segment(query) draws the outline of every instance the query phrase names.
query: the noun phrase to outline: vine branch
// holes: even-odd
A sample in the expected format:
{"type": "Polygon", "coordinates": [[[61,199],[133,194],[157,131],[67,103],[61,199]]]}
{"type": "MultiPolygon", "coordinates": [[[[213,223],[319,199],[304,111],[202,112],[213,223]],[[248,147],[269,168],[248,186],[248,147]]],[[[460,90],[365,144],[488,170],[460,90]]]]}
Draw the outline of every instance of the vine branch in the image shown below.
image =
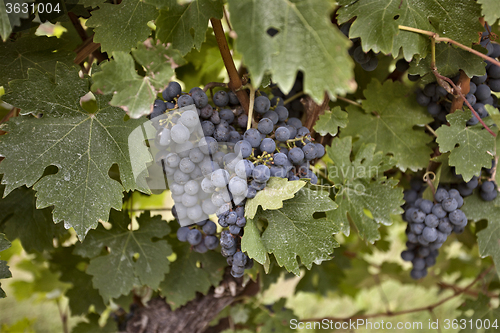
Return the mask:
{"type": "Polygon", "coordinates": [[[230,52],[224,32],[222,25],[221,20],[213,18],[210,19],[212,25],[218,46],[225,66],[229,77],[229,88],[235,92],[241,105],[242,105],[247,115],[249,112],[249,98],[246,92],[241,89],[242,85],[242,81],[239,75],[230,52]]]}
{"type": "Polygon", "coordinates": [[[410,309],[393,312],[385,312],[370,314],[366,314],[356,315],[349,317],[336,317],[314,318],[302,319],[301,322],[314,322],[316,321],[321,322],[322,320],[341,321],[346,321],[360,319],[365,319],[381,317],[392,317],[415,312],[427,311],[431,311],[443,304],[458,296],[467,292],[471,288],[479,281],[485,277],[493,268],[494,266],[492,265],[475,278],[471,283],[464,288],[458,290],[454,290],[454,294],[444,298],[437,302],[427,306],[414,308],[410,309]]]}
{"type": "Polygon", "coordinates": [[[500,62],[490,57],[489,57],[482,53],[464,45],[449,38],[444,37],[440,37],[437,33],[416,28],[409,27],[401,25],[397,26],[401,30],[413,32],[426,35],[432,38],[436,42],[441,42],[450,43],[459,47],[480,57],[500,67],[500,62]]]}

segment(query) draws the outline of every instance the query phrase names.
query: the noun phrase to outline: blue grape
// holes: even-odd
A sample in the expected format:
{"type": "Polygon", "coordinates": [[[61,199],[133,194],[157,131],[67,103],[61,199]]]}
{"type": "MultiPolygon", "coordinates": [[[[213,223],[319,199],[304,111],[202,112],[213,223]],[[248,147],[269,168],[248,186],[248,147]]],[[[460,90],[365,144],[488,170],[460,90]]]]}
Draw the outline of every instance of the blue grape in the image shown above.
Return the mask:
{"type": "Polygon", "coordinates": [[[299,127],[301,128],[297,129],[297,133],[296,137],[302,137],[310,133],[309,129],[306,127],[299,127]]]}
{"type": "Polygon", "coordinates": [[[260,145],[260,150],[263,152],[273,153],[275,151],[276,147],[276,145],[273,139],[269,138],[264,138],[266,139],[263,139],[260,145]]]}
{"type": "Polygon", "coordinates": [[[296,129],[302,127],[302,123],[298,118],[292,117],[288,119],[287,124],[288,125],[292,126],[296,129]]]}
{"type": "Polygon", "coordinates": [[[363,64],[361,64],[361,66],[364,70],[369,72],[374,70],[377,68],[378,64],[378,59],[374,54],[369,60],[367,63],[363,64]]]}
{"type": "Polygon", "coordinates": [[[217,228],[216,224],[212,221],[208,220],[210,221],[205,222],[207,223],[202,228],[204,233],[208,235],[213,235],[217,232],[217,228]]]}
{"type": "Polygon", "coordinates": [[[203,121],[201,124],[202,129],[205,136],[211,136],[214,134],[215,128],[214,124],[210,121],[203,121]]]}
{"type": "Polygon", "coordinates": [[[435,196],[435,200],[439,203],[440,203],[445,199],[449,198],[449,192],[442,188],[440,188],[436,191],[435,196]]]}
{"type": "Polygon", "coordinates": [[[204,241],[201,242],[195,246],[194,246],[193,250],[196,252],[201,253],[206,253],[208,250],[207,246],[206,246],[204,241]]]}
{"type": "Polygon", "coordinates": [[[167,101],[173,101],[173,99],[182,93],[182,89],[179,83],[175,82],[170,82],[163,92],[162,93],[162,97],[167,101]]]}
{"type": "Polygon", "coordinates": [[[438,236],[436,228],[433,228],[425,227],[423,231],[422,232],[422,236],[426,241],[430,243],[435,241],[436,240],[438,236]]]}
{"type": "Polygon", "coordinates": [[[484,100],[491,96],[491,89],[485,84],[481,84],[477,86],[477,89],[475,93],[476,98],[480,100],[484,100]]]}
{"type": "Polygon", "coordinates": [[[233,177],[229,182],[229,189],[233,195],[238,196],[242,196],[246,194],[247,188],[247,181],[239,177],[233,177]]]}
{"type": "Polygon", "coordinates": [[[405,261],[412,261],[414,258],[415,257],[413,252],[411,251],[406,250],[401,253],[402,260],[403,259],[405,261]]]}
{"type": "Polygon", "coordinates": [[[183,107],[194,104],[194,102],[191,96],[187,95],[183,95],[178,98],[177,103],[179,107],[183,107]]]}
{"type": "Polygon", "coordinates": [[[487,74],[482,75],[484,76],[473,76],[471,80],[474,84],[479,85],[483,83],[487,80],[487,74]]]}
{"type": "Polygon", "coordinates": [[[270,100],[265,96],[260,96],[254,99],[254,111],[255,111],[260,114],[265,114],[268,110],[269,112],[270,104],[270,100]]]}
{"type": "Polygon", "coordinates": [[[219,240],[216,236],[210,235],[209,235],[205,237],[204,242],[205,246],[210,250],[213,250],[217,248],[219,244],[219,240]]]}
{"type": "Polygon", "coordinates": [[[257,190],[253,187],[249,187],[248,190],[246,197],[246,198],[251,199],[255,197],[257,193],[257,190]]]}
{"type": "Polygon", "coordinates": [[[443,209],[448,212],[451,212],[457,209],[458,208],[458,204],[456,200],[452,198],[446,198],[448,199],[444,199],[441,204],[443,209]]]}
{"type": "Polygon", "coordinates": [[[180,144],[184,143],[188,141],[190,136],[190,132],[188,128],[182,124],[177,124],[172,127],[171,132],[171,137],[173,141],[179,144],[180,144]]]}
{"type": "Polygon", "coordinates": [[[241,228],[244,228],[246,224],[246,218],[244,217],[238,217],[236,223],[237,226],[241,228]]]}
{"type": "MultiPolygon", "coordinates": [[[[427,274],[427,270],[425,268],[420,270],[414,268],[414,269],[411,270],[410,275],[413,279],[418,280],[426,276],[427,274]]],[[[424,264],[425,266],[425,263],[424,264]]]]}
{"type": "Polygon", "coordinates": [[[206,119],[211,118],[214,112],[214,111],[211,105],[209,104],[206,105],[206,106],[200,109],[200,117],[206,119]]]}
{"type": "Polygon", "coordinates": [[[306,160],[311,160],[315,158],[316,158],[316,146],[312,143],[307,143],[302,149],[304,153],[306,160]]]}
{"type": "Polygon", "coordinates": [[[480,193],[481,198],[485,201],[490,201],[494,200],[497,196],[497,191],[486,192],[482,191],[480,193]]]}
{"type": "Polygon", "coordinates": [[[236,212],[232,211],[230,212],[229,212],[226,218],[226,220],[229,225],[233,225],[235,224],[237,219],[237,215],[236,212]]]}
{"type": "Polygon", "coordinates": [[[238,252],[234,254],[233,259],[233,265],[244,267],[246,265],[248,258],[243,252],[238,252]]]}
{"type": "Polygon", "coordinates": [[[230,233],[234,235],[238,235],[240,233],[241,229],[241,228],[235,225],[230,225],[229,228],[230,233]]]}
{"type": "Polygon", "coordinates": [[[214,94],[213,99],[214,104],[219,107],[223,107],[227,105],[229,102],[229,97],[228,93],[222,90],[218,91],[214,94]]]}
{"type": "Polygon", "coordinates": [[[239,100],[237,96],[233,91],[229,91],[228,94],[229,99],[229,103],[233,105],[237,105],[239,104],[239,100]]]}
{"type": "Polygon", "coordinates": [[[189,180],[190,179],[189,175],[184,173],[180,170],[176,170],[173,175],[174,181],[179,184],[182,185],[186,184],[189,180]]]}
{"type": "Polygon", "coordinates": [[[304,159],[304,153],[302,150],[302,149],[295,147],[296,148],[292,148],[289,152],[288,155],[292,163],[298,163],[304,159]]]}
{"type": "Polygon", "coordinates": [[[230,177],[229,172],[223,169],[219,169],[214,171],[211,175],[211,180],[214,186],[219,187],[223,187],[227,185],[230,177]]]}
{"type": "Polygon", "coordinates": [[[195,164],[188,158],[182,158],[179,164],[179,168],[182,172],[187,174],[191,173],[194,169],[195,168],[195,164]]]}
{"type": "MultiPolygon", "coordinates": [[[[495,92],[500,92],[500,79],[490,79],[488,82],[489,85],[491,90],[495,92]]],[[[493,67],[500,68],[500,67],[495,66],[491,66],[493,67]]]]}
{"type": "Polygon", "coordinates": [[[198,90],[192,91],[191,95],[194,102],[197,108],[201,109],[208,105],[208,97],[204,91],[200,89],[196,89],[198,90]]]}
{"type": "MultiPolygon", "coordinates": [[[[252,145],[247,141],[245,140],[241,140],[237,142],[234,147],[234,151],[238,154],[241,154],[242,158],[246,158],[250,156],[252,153],[252,145]]],[[[260,145],[260,140],[259,143],[260,145]]]]}
{"type": "Polygon", "coordinates": [[[274,155],[273,160],[276,165],[281,166],[285,165],[285,164],[288,160],[287,155],[286,155],[282,153],[278,153],[274,155]]]}
{"type": "Polygon", "coordinates": [[[430,214],[425,217],[425,225],[432,228],[436,228],[439,224],[439,219],[434,214],[430,214]]]}
{"type": "Polygon", "coordinates": [[[436,204],[432,209],[432,214],[436,215],[439,218],[444,218],[447,214],[447,213],[443,208],[441,204],[436,204]]]}
{"type": "Polygon", "coordinates": [[[226,120],[228,124],[231,124],[234,120],[234,115],[232,111],[233,110],[227,109],[223,109],[219,111],[219,117],[224,120],[226,120]]]}
{"type": "Polygon", "coordinates": [[[200,231],[196,229],[192,229],[188,232],[187,236],[187,240],[191,245],[195,245],[199,244],[202,240],[202,235],[200,231]]]}
{"type": "Polygon", "coordinates": [[[268,111],[262,116],[265,118],[266,118],[270,119],[273,123],[273,125],[276,125],[278,123],[279,119],[279,118],[278,114],[274,111],[268,111]]]}
{"type": "Polygon", "coordinates": [[[359,64],[362,65],[368,63],[370,59],[370,56],[362,50],[361,44],[354,49],[353,55],[353,59],[359,64]]]}
{"type": "Polygon", "coordinates": [[[421,270],[425,268],[425,262],[423,258],[415,257],[412,261],[414,269],[421,270]]]}
{"type": "Polygon", "coordinates": [[[418,235],[422,234],[423,231],[425,227],[425,225],[421,223],[414,223],[410,224],[410,229],[414,234],[418,235]]]}
{"type": "Polygon", "coordinates": [[[253,170],[252,175],[255,181],[256,180],[258,182],[265,183],[270,177],[270,171],[268,167],[264,165],[257,165],[253,170]]]}
{"type": "Polygon", "coordinates": [[[284,127],[280,127],[276,129],[275,133],[275,137],[277,141],[283,142],[287,141],[290,137],[290,132],[288,128],[284,127]]]}
{"type": "Polygon", "coordinates": [[[187,237],[190,230],[189,227],[180,227],[177,231],[177,237],[179,241],[183,242],[187,241],[187,237]]]}
{"type": "Polygon", "coordinates": [[[279,121],[286,121],[289,115],[288,109],[286,107],[282,106],[278,106],[277,108],[276,106],[275,112],[277,113],[279,121]]]}
{"type": "Polygon", "coordinates": [[[320,158],[324,156],[325,154],[325,148],[322,144],[318,143],[315,144],[316,150],[316,158],[320,158]]]}
{"type": "Polygon", "coordinates": [[[246,128],[247,127],[248,117],[246,114],[243,114],[238,117],[237,122],[238,126],[242,128],[246,128]]]}
{"type": "Polygon", "coordinates": [[[448,218],[444,218],[439,220],[439,226],[436,228],[440,231],[446,234],[451,234],[453,227],[448,218]]]}
{"type": "Polygon", "coordinates": [[[250,128],[245,132],[243,136],[244,140],[245,140],[250,143],[250,145],[254,148],[256,148],[260,146],[260,142],[262,141],[259,131],[256,129],[250,128]]]}
{"type": "Polygon", "coordinates": [[[418,91],[416,95],[416,99],[418,104],[424,107],[425,107],[430,103],[431,99],[430,97],[426,96],[423,92],[419,91],[418,91]]]}
{"type": "Polygon", "coordinates": [[[180,122],[184,125],[189,128],[191,128],[199,124],[199,119],[198,115],[195,111],[189,110],[183,112],[180,118],[180,122]]]}
{"type": "Polygon", "coordinates": [[[495,190],[495,186],[493,182],[491,181],[485,181],[481,186],[481,191],[486,192],[493,192],[495,190]]]}
{"type": "Polygon", "coordinates": [[[258,126],[258,131],[263,134],[270,134],[273,130],[274,125],[272,121],[268,118],[263,118],[259,121],[258,126]]]}

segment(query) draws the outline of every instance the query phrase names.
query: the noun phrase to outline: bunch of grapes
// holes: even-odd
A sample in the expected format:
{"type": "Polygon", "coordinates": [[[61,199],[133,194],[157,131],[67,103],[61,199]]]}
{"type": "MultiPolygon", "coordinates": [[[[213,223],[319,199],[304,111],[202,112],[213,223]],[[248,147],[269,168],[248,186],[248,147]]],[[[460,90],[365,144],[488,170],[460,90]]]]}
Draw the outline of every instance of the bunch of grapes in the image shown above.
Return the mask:
{"type": "Polygon", "coordinates": [[[208,96],[201,88],[192,88],[189,93],[182,93],[180,85],[172,81],[162,93],[164,100],[155,100],[151,121],[156,130],[155,147],[159,149],[155,160],[167,178],[174,203],[174,214],[182,227],[178,229],[177,236],[179,240],[189,242],[195,251],[201,253],[218,248],[217,225],[209,219],[209,215],[216,214],[219,226],[224,229],[220,235],[221,253],[232,267],[231,274],[235,277],[242,277],[244,270],[253,266],[253,261],[241,251],[241,240],[246,222],[244,215],[246,200],[256,197],[257,192],[264,189],[270,177],[281,177],[292,181],[305,178],[316,184],[319,178],[310,170],[310,162],[325,155],[325,146],[313,142],[309,131],[298,118],[289,117],[288,109],[280,104],[271,107],[271,102],[265,94],[255,97],[254,105],[256,128],[246,129],[248,118],[234,93],[220,90],[213,95],[213,107],[209,102],[208,96]]]}
{"type": "MultiPolygon", "coordinates": [[[[378,65],[378,61],[377,54],[370,50],[369,52],[365,53],[362,48],[360,38],[351,39],[353,44],[348,52],[353,59],[366,71],[372,71],[376,69],[378,65]]],[[[349,37],[349,31],[352,23],[344,23],[340,28],[341,32],[347,37],[349,37]]]]}
{"type": "Polygon", "coordinates": [[[407,240],[407,249],[402,252],[401,256],[403,260],[412,262],[413,268],[410,273],[411,277],[415,279],[419,279],[427,276],[427,269],[436,263],[436,258],[439,253],[438,249],[442,246],[452,232],[458,233],[462,233],[468,222],[464,212],[459,209],[463,204],[463,199],[459,192],[455,189],[447,190],[443,188],[439,188],[434,195],[435,203],[418,197],[423,188],[420,183],[412,183],[412,189],[405,191],[405,211],[403,219],[409,223],[406,230],[407,240]]]}

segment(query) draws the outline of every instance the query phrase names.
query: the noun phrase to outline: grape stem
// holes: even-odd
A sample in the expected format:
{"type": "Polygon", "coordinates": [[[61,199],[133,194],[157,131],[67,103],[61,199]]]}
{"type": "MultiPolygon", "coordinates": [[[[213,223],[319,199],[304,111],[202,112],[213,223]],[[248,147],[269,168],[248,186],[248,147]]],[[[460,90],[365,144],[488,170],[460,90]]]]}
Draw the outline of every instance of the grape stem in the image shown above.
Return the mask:
{"type": "Polygon", "coordinates": [[[351,104],[358,107],[362,107],[362,105],[360,103],[356,102],[344,97],[340,96],[336,96],[337,98],[338,99],[350,104],[351,104]]]}
{"type": "Polygon", "coordinates": [[[454,82],[450,79],[446,77],[439,74],[436,68],[433,68],[432,71],[436,77],[437,78],[441,80],[443,80],[449,83],[453,88],[456,93],[458,93],[463,100],[482,125],[491,135],[495,137],[497,136],[484,122],[471,105],[467,100],[461,91],[461,89],[456,86],[454,82]]]}
{"type": "Polygon", "coordinates": [[[242,85],[242,81],[239,75],[235,65],[231,54],[227,42],[222,25],[221,20],[213,18],[210,19],[212,25],[218,46],[227,72],[229,77],[228,87],[235,92],[241,105],[243,106],[247,115],[249,114],[249,98],[246,92],[241,89],[242,85]]]}
{"type": "Polygon", "coordinates": [[[496,156],[495,159],[495,164],[493,168],[492,169],[493,172],[491,173],[491,177],[487,180],[491,181],[495,181],[496,174],[498,169],[499,156],[496,156]]]}
{"type": "Polygon", "coordinates": [[[437,137],[437,135],[433,129],[427,124],[425,124],[425,128],[434,135],[434,137],[438,138],[437,137]]]}
{"type": "Polygon", "coordinates": [[[204,88],[203,89],[204,92],[206,92],[210,89],[214,88],[215,87],[225,87],[229,86],[225,83],[215,82],[211,82],[207,84],[206,84],[204,88]]]}
{"type": "Polygon", "coordinates": [[[302,90],[301,92],[299,92],[285,100],[284,100],[283,104],[285,105],[304,95],[305,94],[302,90]]]}
{"type": "Polygon", "coordinates": [[[481,280],[493,269],[494,264],[484,271],[479,275],[468,285],[462,289],[455,289],[453,294],[435,303],[422,307],[411,308],[406,310],[396,311],[394,312],[389,310],[385,312],[380,313],[366,314],[354,315],[350,317],[341,318],[339,317],[311,318],[300,320],[303,322],[320,322],[323,320],[329,320],[337,322],[340,322],[352,320],[373,318],[382,317],[391,317],[398,316],[410,313],[425,311],[431,311],[443,304],[460,295],[468,292],[475,284],[481,280]]]}
{"type": "Polygon", "coordinates": [[[484,59],[500,67],[500,62],[482,53],[464,45],[449,38],[444,37],[440,37],[437,33],[420,29],[400,25],[397,27],[401,30],[413,32],[423,34],[428,36],[432,38],[436,42],[441,42],[450,43],[459,47],[484,59]]]}

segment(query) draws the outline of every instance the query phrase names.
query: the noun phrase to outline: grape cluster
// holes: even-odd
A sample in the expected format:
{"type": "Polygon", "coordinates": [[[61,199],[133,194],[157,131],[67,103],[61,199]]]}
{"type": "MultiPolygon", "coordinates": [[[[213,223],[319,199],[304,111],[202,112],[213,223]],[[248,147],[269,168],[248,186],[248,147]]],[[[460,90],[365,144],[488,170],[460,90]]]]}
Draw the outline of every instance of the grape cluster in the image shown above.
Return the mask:
{"type": "Polygon", "coordinates": [[[216,214],[219,226],[224,229],[220,235],[221,253],[232,267],[231,274],[235,277],[242,277],[245,268],[251,268],[254,262],[241,251],[241,240],[246,222],[244,211],[246,200],[256,197],[257,192],[264,189],[270,177],[281,177],[292,181],[305,178],[316,184],[319,178],[310,170],[310,162],[325,155],[325,146],[313,142],[309,131],[298,118],[289,117],[288,109],[278,103],[274,107],[265,93],[260,93],[254,101],[256,128],[246,129],[248,118],[234,93],[220,90],[213,95],[213,107],[204,91],[195,87],[187,94],[182,92],[179,83],[171,82],[162,94],[163,100],[155,100],[151,121],[156,130],[155,146],[160,150],[156,155],[156,161],[166,175],[174,203],[174,214],[182,227],[178,229],[177,236],[179,240],[189,242],[195,251],[202,253],[218,247],[217,225],[209,219],[209,215],[216,214]]]}
{"type": "Polygon", "coordinates": [[[406,203],[403,219],[408,222],[406,230],[407,240],[407,249],[402,252],[401,256],[403,260],[412,262],[413,268],[410,273],[411,277],[415,279],[419,279],[427,276],[427,269],[436,263],[436,257],[440,254],[438,250],[452,232],[458,233],[462,233],[468,222],[464,212],[459,209],[463,204],[463,199],[458,190],[454,189],[447,190],[443,188],[439,188],[434,195],[435,203],[429,200],[419,198],[419,190],[421,194],[423,188],[420,183],[412,183],[412,189],[405,191],[404,195],[406,203]]]}
{"type": "MultiPolygon", "coordinates": [[[[452,168],[452,172],[455,176],[461,180],[457,187],[458,190],[463,197],[470,196],[477,187],[481,188],[480,189],[479,194],[481,198],[485,201],[490,201],[494,200],[497,196],[498,192],[497,186],[495,182],[489,180],[483,181],[480,185],[480,177],[475,176],[468,182],[463,181],[462,175],[457,175],[454,168],[452,168]]],[[[491,169],[484,169],[486,173],[491,176],[493,167],[496,165],[494,160],[491,169]]]]}
{"type": "MultiPolygon", "coordinates": [[[[366,71],[372,71],[376,69],[378,65],[378,61],[377,54],[370,50],[369,52],[365,53],[362,48],[360,38],[351,39],[353,44],[348,52],[353,59],[366,71]]],[[[341,32],[347,37],[349,37],[349,31],[352,23],[344,23],[340,28],[341,32]]]]}
{"type": "MultiPolygon", "coordinates": [[[[472,76],[470,83],[470,91],[464,96],[467,100],[481,118],[487,117],[489,115],[484,105],[491,105],[498,109],[498,98],[493,92],[500,92],[500,67],[487,62],[485,62],[486,71],[486,74],[482,76],[472,76]]],[[[433,82],[426,85],[422,90],[418,90],[416,94],[417,102],[422,106],[427,107],[427,111],[436,119],[431,125],[432,129],[436,129],[447,122],[446,116],[450,110],[451,105],[451,101],[454,97],[451,95],[442,87],[433,82]]],[[[500,58],[500,44],[489,42],[489,39],[484,39],[481,43],[488,51],[487,55],[493,58],[500,58]]],[[[471,118],[467,123],[469,127],[477,124],[480,120],[473,114],[471,118]]],[[[455,84],[458,83],[459,76],[458,74],[451,79],[455,84]]]]}

